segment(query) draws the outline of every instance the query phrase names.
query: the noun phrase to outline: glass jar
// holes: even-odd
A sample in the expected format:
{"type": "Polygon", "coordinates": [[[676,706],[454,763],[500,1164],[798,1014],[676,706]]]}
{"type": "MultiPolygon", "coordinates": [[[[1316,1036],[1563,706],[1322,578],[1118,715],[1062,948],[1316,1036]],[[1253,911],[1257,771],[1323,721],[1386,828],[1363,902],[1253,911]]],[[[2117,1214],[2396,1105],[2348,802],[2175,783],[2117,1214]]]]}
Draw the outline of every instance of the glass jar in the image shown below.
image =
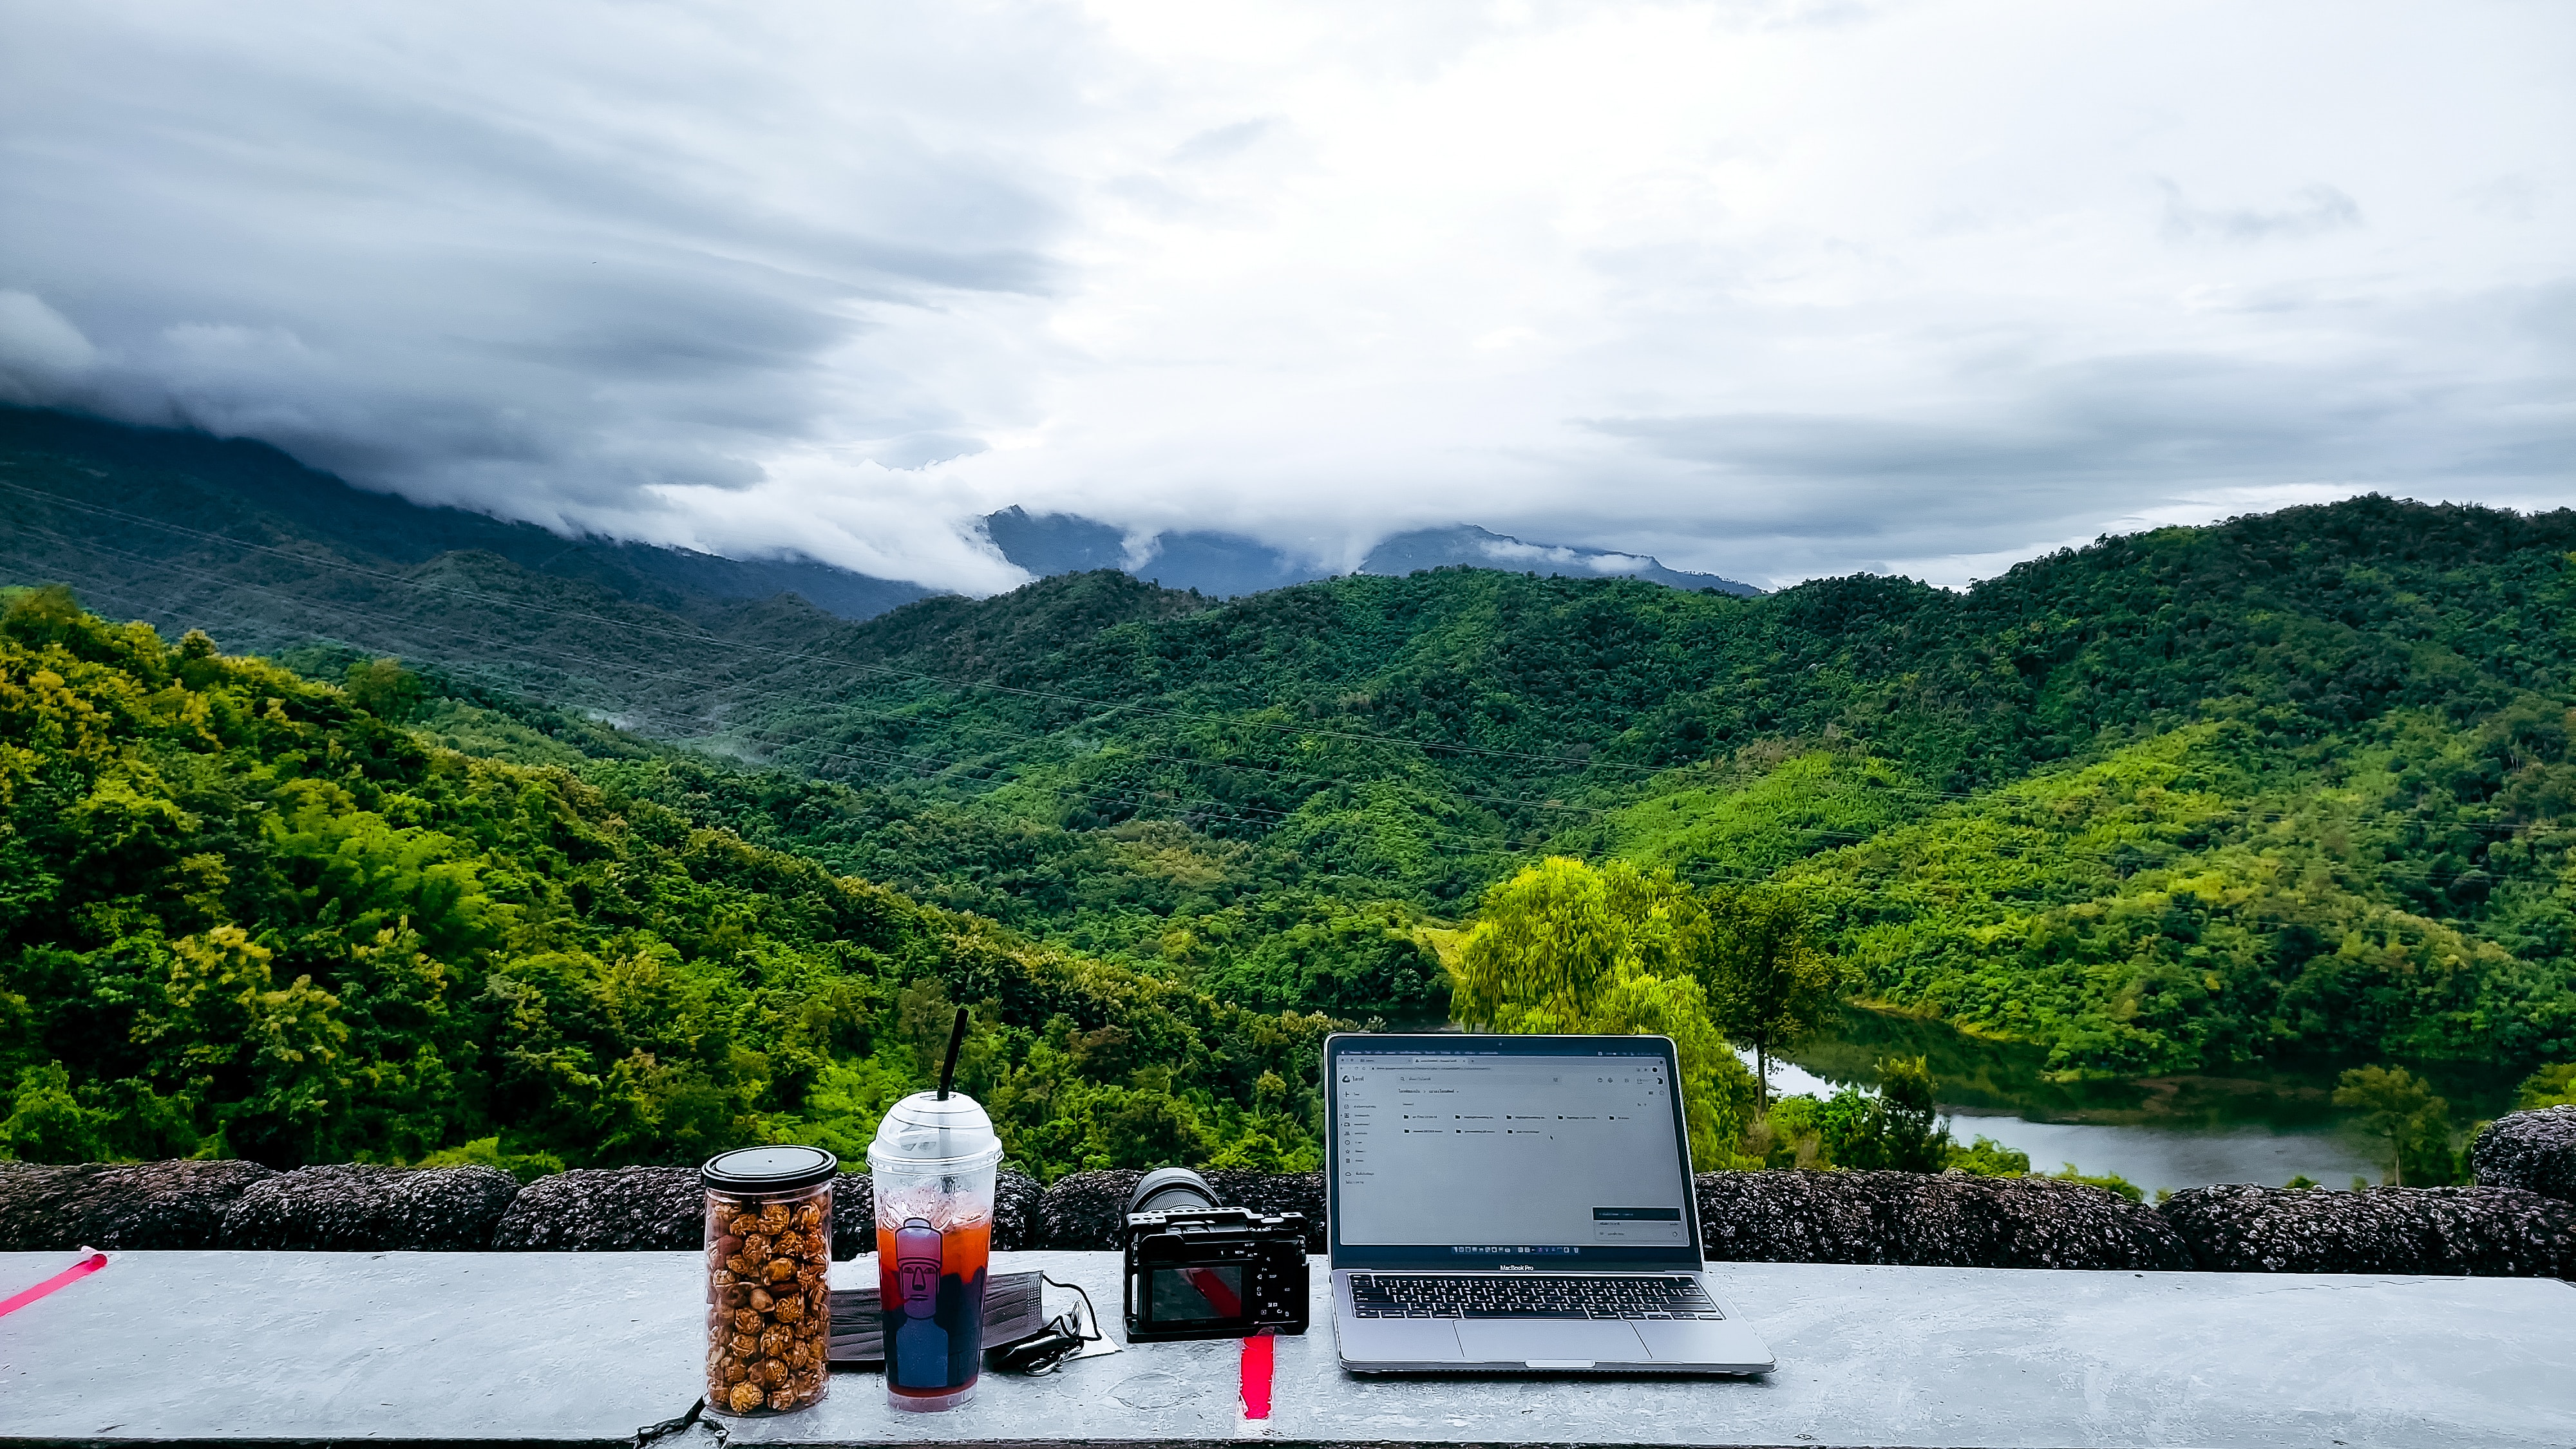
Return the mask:
{"type": "Polygon", "coordinates": [[[708,1315],[707,1402],[711,1411],[740,1417],[796,1411],[821,1401],[829,1386],[827,1364],[831,1327],[829,1271],[833,1237],[833,1186],[840,1168],[834,1153],[801,1145],[743,1148],[716,1156],[702,1166],[708,1315]]]}

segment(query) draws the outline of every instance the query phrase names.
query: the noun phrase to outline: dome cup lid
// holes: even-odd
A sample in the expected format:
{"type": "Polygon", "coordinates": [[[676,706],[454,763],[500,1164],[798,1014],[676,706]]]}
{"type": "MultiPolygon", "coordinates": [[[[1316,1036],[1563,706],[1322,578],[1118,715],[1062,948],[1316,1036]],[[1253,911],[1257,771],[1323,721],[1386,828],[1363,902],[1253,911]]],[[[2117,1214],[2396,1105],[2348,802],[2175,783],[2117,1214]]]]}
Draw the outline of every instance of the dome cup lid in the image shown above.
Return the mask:
{"type": "Polygon", "coordinates": [[[798,1145],[778,1145],[735,1149],[710,1158],[700,1169],[702,1185],[709,1190],[740,1193],[771,1193],[806,1188],[830,1181],[840,1173],[838,1156],[821,1148],[798,1145]]]}
{"type": "Polygon", "coordinates": [[[943,1101],[935,1091],[921,1091],[901,1100],[886,1113],[867,1152],[871,1167],[974,1168],[998,1162],[1004,1150],[983,1108],[970,1098],[953,1090],[943,1101]]]}

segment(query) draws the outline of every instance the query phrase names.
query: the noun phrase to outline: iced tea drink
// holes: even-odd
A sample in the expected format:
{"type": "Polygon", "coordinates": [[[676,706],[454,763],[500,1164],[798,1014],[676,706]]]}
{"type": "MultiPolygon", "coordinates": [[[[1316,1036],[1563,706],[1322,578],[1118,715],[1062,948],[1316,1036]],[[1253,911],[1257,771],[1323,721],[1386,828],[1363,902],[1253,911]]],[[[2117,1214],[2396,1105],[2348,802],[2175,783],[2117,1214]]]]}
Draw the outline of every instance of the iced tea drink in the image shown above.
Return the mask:
{"type": "Polygon", "coordinates": [[[954,1225],[944,1233],[917,1215],[891,1227],[881,1218],[877,1228],[881,1303],[889,1395],[927,1407],[946,1407],[921,1403],[971,1390],[979,1370],[985,1292],[992,1225],[989,1213],[979,1221],[954,1225]]]}
{"type": "Polygon", "coordinates": [[[936,1411],[962,1404],[972,1396],[979,1374],[996,1171],[1002,1148],[981,1107],[960,1094],[924,1092],[908,1097],[888,1112],[869,1151],[874,1190],[888,1403],[899,1410],[936,1411]]]}

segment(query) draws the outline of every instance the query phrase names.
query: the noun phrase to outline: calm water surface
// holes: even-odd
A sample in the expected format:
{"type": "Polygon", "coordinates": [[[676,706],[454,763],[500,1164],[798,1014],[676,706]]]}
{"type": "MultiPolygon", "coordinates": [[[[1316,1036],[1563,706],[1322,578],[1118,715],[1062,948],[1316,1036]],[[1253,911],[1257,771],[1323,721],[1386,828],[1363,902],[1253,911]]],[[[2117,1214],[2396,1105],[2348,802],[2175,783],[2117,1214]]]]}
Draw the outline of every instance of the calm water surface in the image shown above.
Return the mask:
{"type": "MultiPolygon", "coordinates": [[[[2028,1154],[2036,1171],[2054,1171],[2069,1161],[2088,1174],[2116,1173],[2148,1191],[2237,1182],[2279,1185],[2298,1174],[2340,1188],[2357,1175],[2378,1182],[2386,1166],[2330,1099],[2340,1065],[2266,1066],[2120,1082],[2056,1083],[2044,1078],[2044,1049],[1971,1037],[1943,1024],[1852,1008],[1834,1033],[1804,1045],[1774,1067],[1774,1092],[1829,1095],[1841,1085],[1875,1086],[1879,1058],[1924,1055],[1955,1137],[1964,1142],[1981,1135],[2028,1154]]],[[[2507,1110],[2516,1077],[2488,1070],[2417,1068],[2451,1104],[2454,1122],[2463,1127],[2507,1110]]]]}

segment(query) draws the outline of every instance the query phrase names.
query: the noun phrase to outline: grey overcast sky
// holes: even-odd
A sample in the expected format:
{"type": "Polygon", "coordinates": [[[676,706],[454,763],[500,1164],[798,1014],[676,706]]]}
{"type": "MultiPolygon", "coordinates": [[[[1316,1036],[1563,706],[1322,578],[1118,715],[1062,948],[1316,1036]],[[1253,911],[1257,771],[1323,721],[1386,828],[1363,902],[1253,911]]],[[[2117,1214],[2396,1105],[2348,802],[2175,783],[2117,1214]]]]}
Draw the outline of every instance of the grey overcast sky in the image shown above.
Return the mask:
{"type": "Polygon", "coordinates": [[[2374,491],[2535,507],[2576,501],[2576,6],[2561,0],[1985,0],[1404,3],[786,4],[0,0],[0,397],[264,439],[363,484],[550,524],[736,553],[797,549],[862,570],[982,593],[1019,580],[966,526],[996,506],[1077,511],[1130,527],[1242,530],[1341,566],[1390,530],[1465,520],[1530,538],[1633,549],[1762,584],[1874,568],[1957,584],[2094,534],[2374,491]]]}

